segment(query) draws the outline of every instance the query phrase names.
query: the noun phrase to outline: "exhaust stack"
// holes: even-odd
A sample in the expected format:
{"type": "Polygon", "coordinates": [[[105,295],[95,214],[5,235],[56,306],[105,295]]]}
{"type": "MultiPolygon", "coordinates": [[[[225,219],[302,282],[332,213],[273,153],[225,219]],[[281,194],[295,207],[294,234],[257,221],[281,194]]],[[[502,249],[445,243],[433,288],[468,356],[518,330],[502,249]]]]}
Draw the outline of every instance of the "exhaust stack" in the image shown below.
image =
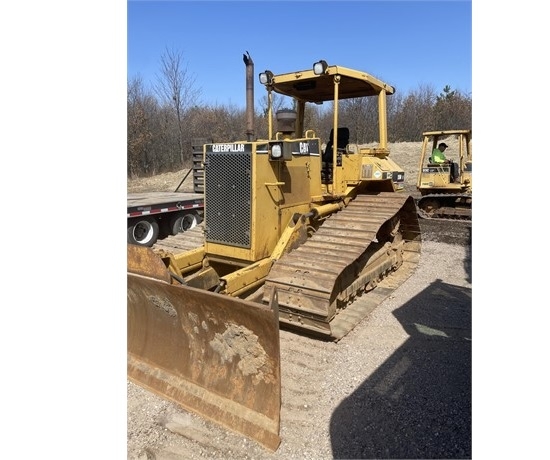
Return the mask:
{"type": "Polygon", "coordinates": [[[252,142],[254,135],[254,64],[252,59],[248,51],[246,51],[246,54],[243,54],[243,60],[246,66],[246,106],[247,128],[246,133],[247,141],[252,142]]]}

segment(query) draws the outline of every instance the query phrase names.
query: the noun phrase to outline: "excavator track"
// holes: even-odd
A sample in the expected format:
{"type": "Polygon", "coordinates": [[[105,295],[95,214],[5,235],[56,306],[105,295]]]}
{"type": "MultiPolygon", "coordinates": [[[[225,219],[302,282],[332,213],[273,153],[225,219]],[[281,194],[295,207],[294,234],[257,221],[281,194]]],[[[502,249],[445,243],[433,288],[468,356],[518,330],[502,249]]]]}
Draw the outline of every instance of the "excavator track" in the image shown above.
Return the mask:
{"type": "Polygon", "coordinates": [[[264,303],[268,299],[272,289],[277,288],[280,324],[313,335],[320,335],[333,340],[340,340],[409,277],[417,266],[420,257],[421,243],[420,229],[414,201],[412,197],[390,192],[373,195],[359,195],[344,209],[328,218],[314,235],[298,248],[276,260],[264,286],[264,303]]]}
{"type": "Polygon", "coordinates": [[[418,199],[416,203],[419,217],[426,219],[472,221],[472,193],[454,194],[447,194],[443,193],[437,194],[431,194],[425,195],[418,199]]]}

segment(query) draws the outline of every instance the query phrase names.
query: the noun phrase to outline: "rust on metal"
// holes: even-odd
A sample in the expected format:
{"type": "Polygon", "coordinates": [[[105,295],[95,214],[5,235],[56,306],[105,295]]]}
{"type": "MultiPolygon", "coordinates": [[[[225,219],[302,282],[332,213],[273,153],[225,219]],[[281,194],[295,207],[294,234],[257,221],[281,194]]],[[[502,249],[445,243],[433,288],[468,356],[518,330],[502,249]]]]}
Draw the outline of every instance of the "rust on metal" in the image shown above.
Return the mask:
{"type": "Polygon", "coordinates": [[[139,275],[150,277],[166,282],[170,282],[170,274],[162,260],[149,248],[142,246],[127,244],[127,271],[139,275]]]}
{"type": "MultiPolygon", "coordinates": [[[[139,260],[129,270],[127,277],[128,306],[127,315],[128,378],[147,389],[229,429],[255,440],[274,452],[279,444],[281,390],[279,334],[277,296],[273,295],[268,306],[219,295],[142,276],[139,266],[139,260]]],[[[134,252],[129,249],[127,254],[135,256],[134,252]]]]}

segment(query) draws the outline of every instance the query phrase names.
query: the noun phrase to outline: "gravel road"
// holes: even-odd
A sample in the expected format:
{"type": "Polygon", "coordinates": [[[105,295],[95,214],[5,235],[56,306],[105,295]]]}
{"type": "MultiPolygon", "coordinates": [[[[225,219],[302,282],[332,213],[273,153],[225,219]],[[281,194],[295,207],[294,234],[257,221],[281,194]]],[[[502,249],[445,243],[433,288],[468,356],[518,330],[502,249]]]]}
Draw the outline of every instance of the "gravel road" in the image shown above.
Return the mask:
{"type": "Polygon", "coordinates": [[[471,458],[471,364],[472,338],[471,224],[421,220],[423,243],[419,265],[414,274],[356,328],[338,343],[325,343],[281,330],[281,368],[282,378],[281,445],[273,454],[247,438],[221,428],[128,382],[127,401],[128,418],[127,447],[128,459],[189,459],[214,458],[265,459],[398,458],[471,458]]]}

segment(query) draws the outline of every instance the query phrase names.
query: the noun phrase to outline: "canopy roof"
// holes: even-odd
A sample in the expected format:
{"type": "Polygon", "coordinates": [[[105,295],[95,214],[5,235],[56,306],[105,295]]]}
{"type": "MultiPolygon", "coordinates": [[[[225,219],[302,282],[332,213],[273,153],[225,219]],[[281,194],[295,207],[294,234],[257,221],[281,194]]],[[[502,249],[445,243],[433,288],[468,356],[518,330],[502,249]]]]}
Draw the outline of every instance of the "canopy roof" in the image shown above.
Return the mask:
{"type": "Polygon", "coordinates": [[[365,72],[338,66],[328,66],[325,73],[321,75],[314,74],[313,70],[306,70],[283,74],[273,75],[272,89],[277,93],[298,99],[305,102],[318,103],[334,100],[335,80],[336,75],[341,79],[338,88],[338,99],[345,99],[378,95],[384,89],[389,96],[395,92],[395,88],[365,72]]]}

